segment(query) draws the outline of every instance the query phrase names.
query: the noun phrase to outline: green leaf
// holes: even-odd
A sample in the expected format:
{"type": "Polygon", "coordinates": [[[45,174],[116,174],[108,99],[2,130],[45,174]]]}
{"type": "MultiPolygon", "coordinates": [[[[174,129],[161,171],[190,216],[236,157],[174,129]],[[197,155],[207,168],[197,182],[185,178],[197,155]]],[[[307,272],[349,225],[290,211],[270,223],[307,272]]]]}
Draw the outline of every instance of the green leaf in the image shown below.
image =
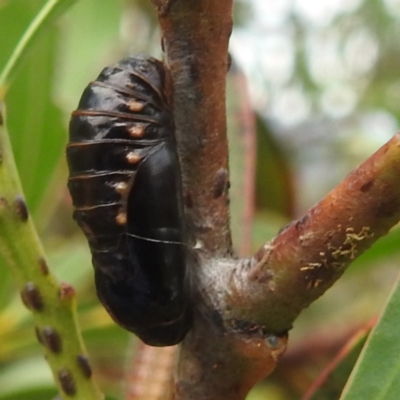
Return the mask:
{"type": "Polygon", "coordinates": [[[15,0],[4,3],[0,2],[0,30],[1,38],[0,65],[2,70],[6,63],[11,56],[16,45],[35,14],[40,8],[44,1],[26,0],[15,0]]]}
{"type": "Polygon", "coordinates": [[[69,240],[71,241],[66,241],[64,245],[59,247],[57,250],[49,251],[49,258],[50,264],[56,266],[54,273],[59,280],[68,282],[74,286],[75,290],[79,291],[87,282],[93,280],[93,268],[91,262],[91,257],[89,248],[86,241],[79,241],[69,240]]]}
{"type": "Polygon", "coordinates": [[[30,55],[29,60],[20,71],[11,87],[7,97],[9,131],[15,157],[27,202],[32,214],[36,211],[51,179],[53,172],[63,153],[66,137],[66,131],[62,121],[62,115],[51,99],[52,79],[54,68],[53,58],[55,54],[57,42],[57,33],[56,28],[52,28],[50,34],[40,38],[35,48],[35,52],[30,55]]]}
{"type": "Polygon", "coordinates": [[[400,309],[400,286],[398,282],[393,292],[377,325],[371,334],[352,373],[340,399],[343,400],[398,400],[400,391],[400,342],[399,333],[400,309]]]}
{"type": "Polygon", "coordinates": [[[53,393],[56,393],[55,387],[50,369],[43,357],[35,357],[37,358],[26,359],[13,363],[6,368],[3,368],[0,374],[0,399],[11,398],[24,399],[29,397],[23,397],[23,392],[30,392],[32,389],[37,390],[43,390],[43,388],[52,388],[53,393]]]}
{"type": "Polygon", "coordinates": [[[61,29],[62,33],[59,44],[57,80],[55,89],[57,97],[65,110],[69,113],[75,108],[84,89],[90,81],[94,80],[105,66],[116,61],[126,55],[125,48],[117,46],[120,42],[121,26],[122,2],[114,0],[102,0],[100,4],[98,0],[80,0],[63,18],[61,29]]]}
{"type": "Polygon", "coordinates": [[[0,398],[3,400],[42,400],[46,399],[50,400],[54,399],[55,400],[60,398],[56,397],[58,392],[54,388],[50,387],[46,388],[47,387],[41,387],[39,388],[31,388],[12,393],[13,394],[3,395],[5,396],[0,398]]]}
{"type": "Polygon", "coordinates": [[[15,287],[14,287],[12,279],[10,272],[6,266],[6,263],[3,257],[0,254],[0,271],[1,275],[0,284],[0,310],[6,307],[11,300],[13,296],[15,287]]]}
{"type": "Polygon", "coordinates": [[[0,86],[2,90],[7,90],[8,87],[19,66],[28,53],[32,49],[37,37],[58,17],[76,0],[47,0],[39,12],[31,22],[18,42],[5,66],[0,75],[0,86]]]}
{"type": "Polygon", "coordinates": [[[352,370],[367,339],[370,330],[370,326],[367,326],[352,336],[328,367],[323,372],[315,383],[313,388],[308,392],[309,396],[304,396],[308,400],[329,400],[338,399],[352,370]]]}
{"type": "Polygon", "coordinates": [[[288,155],[282,146],[273,134],[267,123],[258,114],[257,119],[257,162],[256,185],[256,201],[259,209],[265,209],[279,213],[287,217],[292,217],[294,212],[294,187],[292,174],[290,168],[288,155]]]}
{"type": "Polygon", "coordinates": [[[350,274],[361,269],[364,271],[366,267],[372,267],[377,266],[379,267],[378,263],[385,261],[394,257],[398,257],[400,252],[400,231],[399,227],[396,227],[391,230],[391,232],[385,236],[381,238],[367,251],[354,261],[349,270],[350,274]]]}
{"type": "MultiPolygon", "coordinates": [[[[54,69],[54,59],[57,47],[57,27],[48,28],[48,35],[43,35],[27,47],[32,50],[25,59],[25,63],[15,76],[14,68],[10,72],[16,78],[7,94],[8,118],[8,123],[13,149],[23,186],[27,202],[31,211],[34,212],[40,201],[61,155],[65,140],[65,130],[63,126],[60,113],[54,105],[51,98],[52,80],[54,69]]],[[[0,10],[0,36],[7,38],[5,49],[1,51],[0,62],[5,65],[5,57],[16,56],[12,49],[23,34],[23,28],[26,28],[38,10],[38,2],[17,0],[12,2],[6,7],[0,10]]],[[[20,53],[19,61],[12,65],[15,69],[27,49],[20,53]]]]}

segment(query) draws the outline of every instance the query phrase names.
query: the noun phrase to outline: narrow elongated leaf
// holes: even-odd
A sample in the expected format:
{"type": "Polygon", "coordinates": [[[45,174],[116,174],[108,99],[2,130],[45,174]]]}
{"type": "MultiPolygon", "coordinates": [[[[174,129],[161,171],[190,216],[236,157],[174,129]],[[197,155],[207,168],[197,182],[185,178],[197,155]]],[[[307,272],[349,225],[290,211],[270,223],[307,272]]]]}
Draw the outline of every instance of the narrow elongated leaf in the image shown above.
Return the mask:
{"type": "Polygon", "coordinates": [[[331,400],[339,398],[345,384],[360,354],[370,332],[371,328],[375,321],[375,319],[373,319],[365,326],[354,334],[342,348],[336,356],[326,368],[322,372],[307,391],[302,398],[302,400],[331,400]]]}
{"type": "Polygon", "coordinates": [[[398,281],[393,292],[377,325],[371,334],[367,342],[344,390],[340,400],[398,400],[400,391],[400,339],[399,332],[400,310],[400,286],[398,281]]]}
{"type": "Polygon", "coordinates": [[[399,247],[400,239],[400,227],[394,227],[389,234],[383,237],[376,242],[373,247],[359,257],[352,265],[349,271],[351,273],[358,272],[361,268],[364,272],[366,267],[374,267],[378,263],[388,259],[392,257],[399,257],[400,251],[400,245],[399,247]]]}
{"type": "Polygon", "coordinates": [[[100,3],[96,0],[80,0],[65,16],[61,27],[62,33],[59,44],[57,78],[55,88],[55,93],[61,104],[69,114],[77,105],[80,97],[87,84],[96,77],[105,66],[117,61],[126,55],[123,46],[119,47],[120,40],[122,1],[114,0],[104,0],[100,3]]]}
{"type": "Polygon", "coordinates": [[[53,174],[54,169],[63,153],[66,137],[66,129],[62,122],[61,114],[52,101],[51,95],[54,66],[53,60],[57,43],[57,34],[56,27],[52,27],[50,35],[43,36],[39,39],[34,52],[30,54],[29,59],[17,75],[10,89],[7,99],[10,135],[17,164],[29,208],[34,213],[38,206],[53,174]]]}
{"type": "MultiPolygon", "coordinates": [[[[21,70],[9,72],[16,77],[10,87],[6,97],[8,110],[8,122],[13,149],[26,197],[30,210],[34,212],[41,199],[51,177],[55,166],[60,158],[65,140],[65,130],[61,122],[61,115],[52,102],[51,96],[52,80],[57,43],[57,26],[48,27],[48,34],[40,36],[31,46],[31,51],[24,60],[21,70]]],[[[6,38],[4,51],[1,52],[0,62],[4,66],[6,59],[15,54],[13,48],[22,36],[30,21],[38,11],[39,2],[16,0],[8,4],[0,13],[0,36],[6,38]]]]}
{"type": "Polygon", "coordinates": [[[294,210],[294,190],[293,177],[290,169],[289,158],[282,146],[272,133],[271,128],[265,120],[259,114],[256,119],[257,135],[257,162],[256,185],[256,201],[258,209],[268,210],[276,212],[286,217],[292,217],[294,210]]]}
{"type": "Polygon", "coordinates": [[[11,56],[16,45],[34,16],[39,10],[44,1],[30,0],[15,0],[7,2],[0,2],[0,26],[1,40],[0,63],[0,70],[3,70],[6,63],[11,56]],[[14,17],[18,14],[18,18],[14,17]]]}

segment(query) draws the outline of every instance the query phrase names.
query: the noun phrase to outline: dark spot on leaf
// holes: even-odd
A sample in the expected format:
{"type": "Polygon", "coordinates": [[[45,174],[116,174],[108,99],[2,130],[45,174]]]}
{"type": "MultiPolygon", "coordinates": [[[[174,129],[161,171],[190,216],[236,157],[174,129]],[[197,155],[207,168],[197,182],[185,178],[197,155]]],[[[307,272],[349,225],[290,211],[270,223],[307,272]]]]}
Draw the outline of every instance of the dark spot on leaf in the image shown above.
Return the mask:
{"type": "Polygon", "coordinates": [[[76,387],[75,382],[72,375],[70,371],[66,369],[63,369],[58,372],[58,377],[61,387],[63,391],[66,395],[71,396],[75,395],[76,391],[76,387]]]}
{"type": "Polygon", "coordinates": [[[23,222],[27,221],[29,216],[27,206],[23,198],[21,198],[23,197],[18,195],[15,200],[15,207],[17,214],[23,222]]]}
{"type": "Polygon", "coordinates": [[[78,365],[83,374],[86,378],[90,378],[92,374],[92,370],[89,361],[87,357],[83,355],[79,355],[76,357],[78,365]]]}
{"type": "Polygon", "coordinates": [[[43,343],[51,352],[56,353],[60,353],[62,349],[62,342],[61,338],[59,334],[56,330],[51,327],[48,326],[43,329],[41,335],[43,343]]]}
{"type": "Polygon", "coordinates": [[[21,298],[25,306],[29,309],[37,311],[41,311],[43,309],[44,305],[42,297],[40,292],[36,285],[32,282],[28,282],[25,286],[23,290],[21,292],[21,298]]]}

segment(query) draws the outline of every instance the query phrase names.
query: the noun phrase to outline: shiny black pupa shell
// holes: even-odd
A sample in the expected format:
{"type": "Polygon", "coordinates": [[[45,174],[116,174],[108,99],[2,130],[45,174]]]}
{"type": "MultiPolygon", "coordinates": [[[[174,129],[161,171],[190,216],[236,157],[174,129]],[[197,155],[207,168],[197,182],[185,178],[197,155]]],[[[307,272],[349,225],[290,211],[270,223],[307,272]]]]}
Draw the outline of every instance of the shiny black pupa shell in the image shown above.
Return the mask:
{"type": "Polygon", "coordinates": [[[77,110],[73,112],[70,124],[70,141],[67,147],[67,159],[70,173],[68,185],[74,205],[74,217],[88,239],[95,271],[95,281],[98,297],[115,321],[128,330],[133,332],[148,345],[165,346],[180,343],[190,328],[191,318],[186,271],[186,252],[180,167],[176,148],[171,101],[171,85],[169,75],[162,62],[145,55],[127,58],[103,70],[95,82],[90,83],[83,93],[77,110]]]}

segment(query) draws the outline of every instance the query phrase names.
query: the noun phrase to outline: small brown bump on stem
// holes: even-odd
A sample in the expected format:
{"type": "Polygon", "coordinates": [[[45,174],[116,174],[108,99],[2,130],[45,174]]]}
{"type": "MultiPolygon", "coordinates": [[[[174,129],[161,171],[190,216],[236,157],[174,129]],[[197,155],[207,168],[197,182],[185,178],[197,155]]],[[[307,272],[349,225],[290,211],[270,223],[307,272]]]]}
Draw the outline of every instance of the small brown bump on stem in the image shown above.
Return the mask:
{"type": "Polygon", "coordinates": [[[42,331],[41,335],[43,343],[47,349],[49,349],[51,352],[56,354],[61,352],[62,350],[62,341],[60,336],[58,332],[53,328],[49,326],[46,326],[42,331]]]}
{"type": "Polygon", "coordinates": [[[26,222],[28,219],[29,215],[26,203],[21,195],[17,195],[14,203],[14,206],[17,214],[23,222],[26,222]]]}
{"type": "Polygon", "coordinates": [[[66,369],[61,369],[58,373],[58,378],[62,389],[65,394],[69,396],[74,396],[76,393],[76,385],[73,377],[70,371],[66,369]]]}
{"type": "Polygon", "coordinates": [[[133,112],[141,112],[144,108],[144,103],[134,100],[133,100],[128,103],[129,110],[133,112]]]}
{"type": "Polygon", "coordinates": [[[42,296],[39,290],[36,285],[32,282],[28,282],[24,287],[22,291],[21,292],[21,298],[25,306],[29,309],[37,311],[41,311],[43,309],[44,305],[42,296]]]}
{"type": "Polygon", "coordinates": [[[69,284],[65,282],[61,282],[60,287],[59,294],[60,300],[65,300],[71,298],[75,296],[75,291],[73,287],[69,284]]]}
{"type": "Polygon", "coordinates": [[[89,379],[92,375],[92,371],[88,358],[84,355],[79,355],[76,357],[77,363],[82,373],[85,377],[89,379]]]}
{"type": "Polygon", "coordinates": [[[215,199],[220,197],[227,191],[228,187],[228,171],[224,168],[220,168],[215,175],[214,180],[213,189],[213,196],[215,199]]]}
{"type": "Polygon", "coordinates": [[[40,269],[43,275],[48,275],[49,273],[48,265],[47,264],[46,260],[42,257],[40,257],[38,261],[40,269]]]}
{"type": "Polygon", "coordinates": [[[361,191],[365,193],[369,191],[372,187],[374,183],[374,180],[372,179],[368,181],[363,184],[362,185],[360,188],[361,191]]]}

